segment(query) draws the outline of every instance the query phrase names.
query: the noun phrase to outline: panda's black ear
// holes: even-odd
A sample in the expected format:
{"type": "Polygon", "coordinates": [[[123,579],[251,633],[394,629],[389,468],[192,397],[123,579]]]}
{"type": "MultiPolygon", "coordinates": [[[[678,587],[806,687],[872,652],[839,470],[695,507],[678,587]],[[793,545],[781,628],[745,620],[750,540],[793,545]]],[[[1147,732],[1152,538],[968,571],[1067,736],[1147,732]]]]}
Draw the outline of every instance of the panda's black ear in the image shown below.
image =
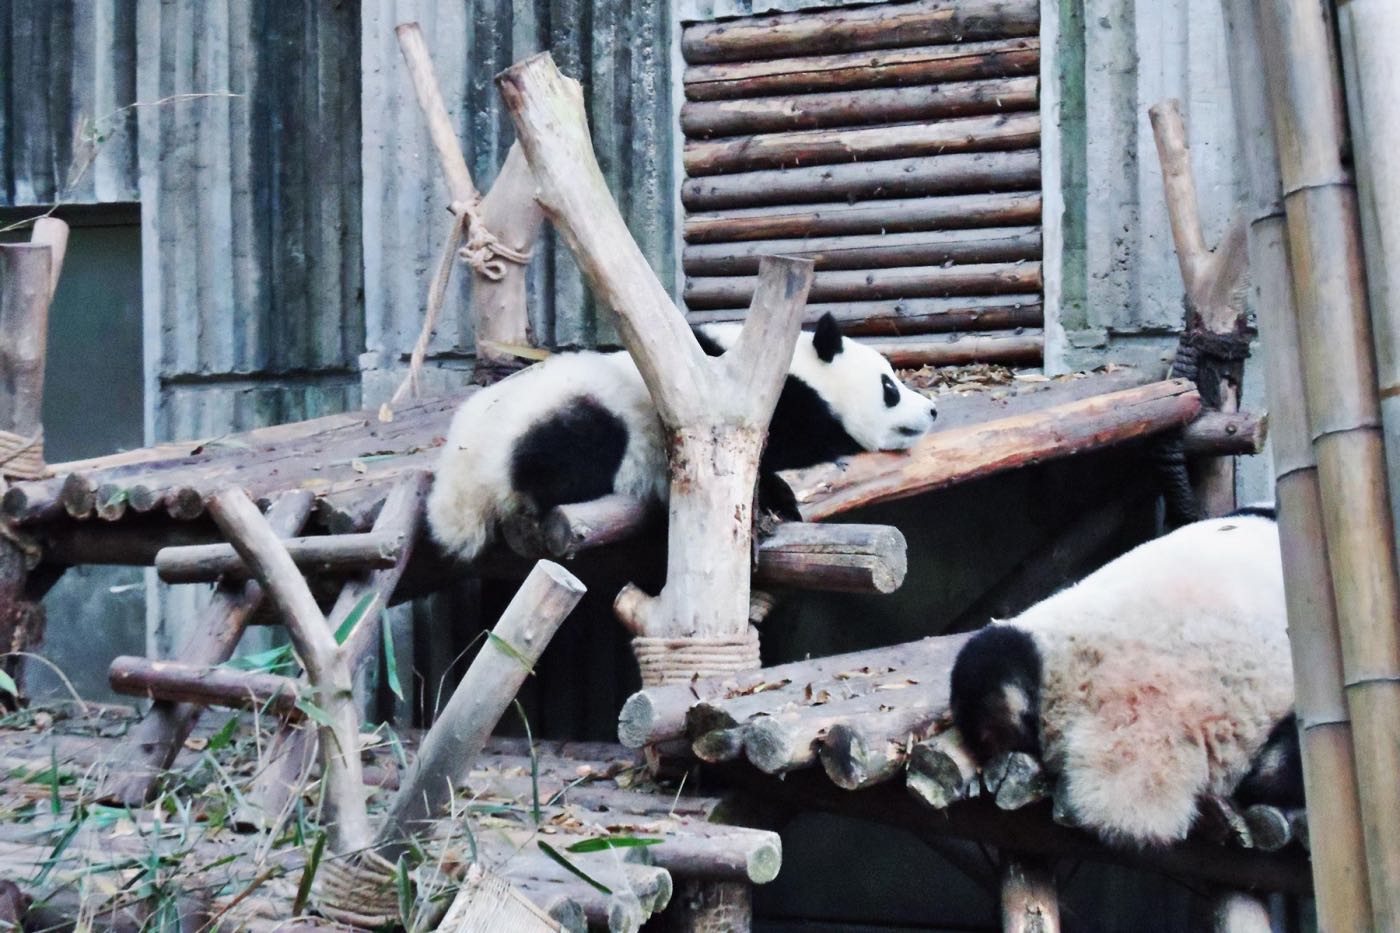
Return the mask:
{"type": "Polygon", "coordinates": [[[836,355],[842,352],[842,336],[836,321],[832,314],[828,312],[819,319],[813,337],[813,346],[818,356],[823,362],[830,363],[836,355]]]}

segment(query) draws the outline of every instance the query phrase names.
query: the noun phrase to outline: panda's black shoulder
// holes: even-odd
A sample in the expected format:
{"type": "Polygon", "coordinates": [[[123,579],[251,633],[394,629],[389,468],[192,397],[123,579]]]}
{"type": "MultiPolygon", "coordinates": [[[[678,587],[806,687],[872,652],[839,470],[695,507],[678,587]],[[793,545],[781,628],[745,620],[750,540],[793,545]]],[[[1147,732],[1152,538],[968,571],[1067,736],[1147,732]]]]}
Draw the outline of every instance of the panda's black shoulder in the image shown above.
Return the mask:
{"type": "Polygon", "coordinates": [[[721,356],[725,352],[723,348],[699,326],[692,326],[692,332],[704,353],[708,356],[715,357],[721,356]]]}

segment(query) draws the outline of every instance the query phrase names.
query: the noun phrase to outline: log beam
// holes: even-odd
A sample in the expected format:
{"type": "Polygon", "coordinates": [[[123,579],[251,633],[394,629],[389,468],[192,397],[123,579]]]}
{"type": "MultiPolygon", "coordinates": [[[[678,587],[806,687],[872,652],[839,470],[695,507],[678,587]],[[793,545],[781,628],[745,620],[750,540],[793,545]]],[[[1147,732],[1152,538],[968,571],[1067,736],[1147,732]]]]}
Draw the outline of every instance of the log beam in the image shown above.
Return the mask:
{"type": "Polygon", "coordinates": [[[267,673],[237,670],[221,666],[201,666],[184,662],[155,660],[130,656],[119,656],[112,661],[109,670],[109,685],[119,694],[162,701],[167,703],[211,706],[267,712],[292,722],[300,722],[305,714],[297,707],[302,686],[293,678],[267,673]]]}
{"type": "MultiPolygon", "coordinates": [[[[355,534],[291,538],[284,540],[284,546],[295,564],[306,574],[327,573],[351,573],[368,569],[379,569],[395,566],[405,545],[403,539],[373,532],[355,534]]],[[[248,570],[231,544],[213,544],[162,548],[156,555],[154,564],[161,579],[169,583],[187,583],[247,579],[248,570]]]]}

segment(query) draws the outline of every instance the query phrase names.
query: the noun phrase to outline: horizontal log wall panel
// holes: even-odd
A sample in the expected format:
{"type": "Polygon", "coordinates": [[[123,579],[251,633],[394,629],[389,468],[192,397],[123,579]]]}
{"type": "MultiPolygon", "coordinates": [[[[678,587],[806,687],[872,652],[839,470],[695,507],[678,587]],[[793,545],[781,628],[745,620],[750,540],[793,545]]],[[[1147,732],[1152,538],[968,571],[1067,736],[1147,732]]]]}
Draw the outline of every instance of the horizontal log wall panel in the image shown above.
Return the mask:
{"type": "Polygon", "coordinates": [[[756,274],[761,256],[768,255],[795,256],[812,259],[818,270],[863,269],[939,265],[950,263],[989,263],[1039,259],[1042,248],[1041,231],[1035,227],[1000,228],[879,234],[859,236],[767,240],[693,245],[683,250],[683,271],[692,276],[727,276],[756,274]]]}
{"type": "Polygon", "coordinates": [[[880,87],[899,87],[943,82],[1039,74],[1040,48],[1037,39],[1012,39],[871,53],[855,53],[686,68],[683,79],[686,98],[695,101],[725,100],[787,93],[792,94],[880,87]]]}
{"type": "Polygon", "coordinates": [[[830,312],[848,333],[869,338],[898,366],[953,365],[974,362],[1038,365],[1043,357],[1039,0],[910,0],[683,24],[681,45],[686,103],[681,107],[682,167],[684,299],[693,323],[744,319],[763,254],[811,257],[817,267],[806,316],[807,324],[830,312]]]}
{"type": "Polygon", "coordinates": [[[949,118],[1034,109],[1038,106],[1038,79],[1032,75],[920,86],[869,89],[734,100],[694,101],[686,103],[681,110],[681,128],[687,136],[700,139],[746,134],[949,118]]]}
{"type": "Polygon", "coordinates": [[[1009,36],[1035,36],[1039,29],[1039,0],[916,0],[912,2],[780,14],[690,26],[682,37],[682,53],[689,63],[731,61],[838,50],[851,51],[1009,36]]]}
{"type": "MultiPolygon", "coordinates": [[[[816,273],[809,295],[810,301],[851,301],[866,298],[916,298],[961,295],[991,295],[1037,291],[1041,286],[1041,268],[1038,262],[906,267],[888,269],[827,271],[816,273]]],[[[689,279],[684,293],[687,306],[693,309],[745,307],[751,299],[758,280],[756,276],[729,277],[697,277],[689,279]]]]}
{"type": "Polygon", "coordinates": [[[710,141],[688,141],[683,149],[683,167],[692,176],[758,169],[847,162],[862,159],[887,159],[955,152],[1019,149],[1038,146],[1040,138],[1039,113],[1015,113],[852,129],[798,131],[727,138],[710,141]]]}
{"type": "Polygon", "coordinates": [[[909,158],[766,170],[691,178],[682,187],[682,199],[686,210],[695,211],[842,200],[852,202],[867,199],[1040,189],[1040,157],[1037,149],[1019,151],[960,153],[909,158]]]}
{"type": "Polygon", "coordinates": [[[854,204],[834,204],[741,210],[690,215],[685,221],[684,235],[687,242],[696,243],[890,232],[1012,226],[1039,223],[1042,197],[1036,192],[889,200],[854,204]]]}
{"type": "Polygon", "coordinates": [[[872,338],[865,341],[878,350],[897,368],[918,368],[926,365],[939,366],[964,365],[974,363],[997,363],[1010,366],[1032,366],[1040,364],[1043,353],[1043,333],[1038,329],[1025,328],[1011,331],[995,331],[983,333],[959,333],[927,339],[895,338],[872,338]]]}
{"type": "MultiPolygon", "coordinates": [[[[814,325],[821,316],[830,313],[839,323],[843,332],[853,336],[896,337],[966,330],[1007,329],[1042,326],[1043,318],[1040,294],[989,296],[962,296],[949,298],[909,299],[836,303],[808,303],[804,317],[804,326],[814,325]]],[[[687,319],[696,324],[742,321],[747,313],[746,308],[691,312],[687,319]]]]}

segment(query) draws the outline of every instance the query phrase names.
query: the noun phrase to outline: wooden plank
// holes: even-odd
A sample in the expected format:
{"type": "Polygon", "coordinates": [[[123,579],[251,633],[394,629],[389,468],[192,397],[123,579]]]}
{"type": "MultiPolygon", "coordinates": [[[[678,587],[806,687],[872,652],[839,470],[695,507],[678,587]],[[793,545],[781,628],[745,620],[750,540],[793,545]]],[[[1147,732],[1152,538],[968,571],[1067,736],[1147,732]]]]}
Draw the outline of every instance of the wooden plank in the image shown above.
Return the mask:
{"type": "MultiPolygon", "coordinates": [[[[940,266],[951,263],[978,264],[1040,259],[1042,241],[1039,227],[1017,227],[942,231],[920,231],[859,236],[772,240],[686,246],[683,253],[683,271],[692,276],[732,276],[756,274],[760,258],[765,255],[787,255],[813,259],[820,283],[823,271],[921,266],[940,266]]],[[[746,307],[747,300],[731,307],[746,307]]]]}
{"type": "Polygon", "coordinates": [[[278,675],[230,668],[120,655],[112,661],[109,670],[109,685],[119,694],[175,703],[251,710],[296,722],[305,716],[298,706],[302,685],[295,679],[278,675]]]}
{"type": "Polygon", "coordinates": [[[863,53],[851,52],[830,55],[748,61],[685,68],[683,79],[685,95],[689,100],[706,101],[783,94],[929,84],[954,81],[1039,74],[1040,52],[1039,38],[1018,38],[863,53]]]}
{"type": "MultiPolygon", "coordinates": [[[[1040,295],[1023,294],[1019,295],[985,296],[808,304],[803,326],[813,326],[824,314],[831,313],[845,334],[863,337],[878,336],[893,337],[967,330],[989,330],[1041,326],[1043,317],[1040,295]]],[[[688,313],[688,320],[696,324],[743,320],[747,309],[725,309],[712,311],[696,311],[688,313]]]]}
{"type": "Polygon", "coordinates": [[[684,28],[680,50],[688,63],[748,60],[784,55],[863,50],[1014,36],[1036,36],[1039,28],[1039,3],[1035,0],[917,0],[913,2],[785,13],[697,24],[684,28]]]}
{"type": "Polygon", "coordinates": [[[1041,199],[1039,192],[964,195],[843,203],[754,208],[692,214],[684,222],[684,236],[688,243],[704,243],[914,231],[1013,226],[1040,223],[1041,199]]]}
{"type": "Polygon", "coordinates": [[[714,137],[871,124],[934,120],[1022,110],[1034,110],[1038,103],[1038,79],[1032,75],[920,86],[911,86],[720,101],[690,101],[682,106],[680,122],[686,137],[705,139],[714,137]]]}
{"type": "MultiPolygon", "coordinates": [[[[1039,291],[1042,285],[1040,262],[1012,262],[941,266],[937,265],[873,269],[834,270],[815,274],[810,294],[814,301],[836,302],[886,298],[920,298],[972,295],[1019,294],[1039,291]]],[[[698,310],[740,307],[748,303],[759,279],[751,276],[696,276],[688,279],[683,293],[687,307],[698,310]]]]}
{"type": "Polygon", "coordinates": [[[960,153],[820,166],[771,169],[687,179],[682,188],[682,200],[688,211],[716,210],[782,204],[797,204],[966,193],[1039,189],[1040,183],[1040,158],[1038,150],[960,153]]]}
{"type": "Polygon", "coordinates": [[[733,137],[710,141],[687,141],[683,148],[683,166],[689,175],[696,176],[790,166],[837,163],[866,159],[889,159],[954,152],[1020,149],[1038,146],[1040,138],[1040,115],[1036,113],[1006,113],[995,115],[957,118],[930,122],[859,128],[806,130],[733,137]]]}

